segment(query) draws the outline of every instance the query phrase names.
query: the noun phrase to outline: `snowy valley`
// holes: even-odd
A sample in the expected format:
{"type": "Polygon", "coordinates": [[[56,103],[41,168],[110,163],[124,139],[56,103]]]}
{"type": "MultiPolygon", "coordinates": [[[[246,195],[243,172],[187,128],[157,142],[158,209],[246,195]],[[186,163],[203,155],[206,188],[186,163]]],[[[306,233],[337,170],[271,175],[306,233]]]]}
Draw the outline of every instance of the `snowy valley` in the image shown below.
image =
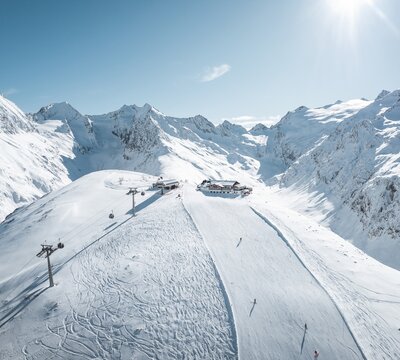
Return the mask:
{"type": "Polygon", "coordinates": [[[25,114],[12,102],[0,96],[0,255],[0,359],[237,359],[311,359],[316,348],[324,359],[400,359],[400,170],[399,165],[400,95],[398,91],[380,93],[375,100],[340,101],[320,108],[301,107],[289,112],[275,125],[269,128],[260,124],[249,130],[226,121],[216,126],[201,115],[185,118],[168,117],[147,103],[142,107],[131,105],[103,115],[83,115],[67,103],[51,104],[32,114],[25,114]],[[218,196],[196,191],[196,185],[207,178],[236,180],[253,188],[251,196],[218,196]],[[60,241],[66,245],[51,256],[56,286],[48,289],[46,260],[35,256],[44,241],[52,245],[60,241]],[[163,195],[150,186],[160,176],[179,179],[181,187],[163,195]],[[134,217],[127,191],[132,187],[140,188],[134,217]]]}

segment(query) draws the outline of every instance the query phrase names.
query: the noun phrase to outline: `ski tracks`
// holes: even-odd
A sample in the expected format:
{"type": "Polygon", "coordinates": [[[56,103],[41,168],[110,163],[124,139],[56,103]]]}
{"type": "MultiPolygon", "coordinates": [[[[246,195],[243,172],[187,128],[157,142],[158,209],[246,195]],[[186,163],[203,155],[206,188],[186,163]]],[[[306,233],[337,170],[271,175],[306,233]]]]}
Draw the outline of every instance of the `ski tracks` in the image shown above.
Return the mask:
{"type": "Polygon", "coordinates": [[[371,305],[375,300],[368,298],[363,291],[357,291],[358,285],[344,275],[329,268],[317,253],[306,246],[296,235],[293,231],[278,220],[274,219],[279,224],[279,228],[275,225],[265,216],[257,210],[253,209],[260,217],[274,228],[302,262],[306,259],[307,265],[303,264],[313,275],[321,286],[328,294],[340,312],[347,326],[351,332],[362,353],[364,358],[370,359],[395,360],[400,359],[400,341],[388,331],[388,327],[386,321],[375,311],[371,305]],[[285,234],[280,231],[284,228],[285,234]],[[289,233],[289,238],[285,235],[289,233]]]}
{"type": "Polygon", "coordinates": [[[185,359],[198,358],[237,359],[237,351],[235,334],[213,263],[200,235],[185,210],[180,200],[168,196],[145,210],[137,217],[76,258],[69,267],[71,274],[71,288],[65,285],[69,308],[62,320],[58,318],[46,322],[46,334],[33,340],[23,348],[25,359],[124,359],[128,358],[155,359],[185,359]]]}

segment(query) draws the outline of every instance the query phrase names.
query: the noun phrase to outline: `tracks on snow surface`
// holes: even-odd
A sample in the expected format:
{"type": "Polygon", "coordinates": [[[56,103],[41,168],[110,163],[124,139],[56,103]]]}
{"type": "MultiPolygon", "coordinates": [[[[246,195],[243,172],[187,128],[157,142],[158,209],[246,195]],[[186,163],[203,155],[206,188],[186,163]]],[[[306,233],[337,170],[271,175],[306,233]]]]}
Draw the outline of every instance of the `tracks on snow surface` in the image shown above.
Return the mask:
{"type": "Polygon", "coordinates": [[[144,210],[138,216],[75,258],[69,265],[71,284],[62,283],[66,296],[63,315],[46,320],[46,329],[41,330],[42,334],[28,343],[23,350],[26,359],[124,359],[133,357],[159,359],[181,359],[196,358],[231,359],[237,358],[235,335],[211,258],[200,236],[180,200],[167,196],[149,210],[144,210]]]}

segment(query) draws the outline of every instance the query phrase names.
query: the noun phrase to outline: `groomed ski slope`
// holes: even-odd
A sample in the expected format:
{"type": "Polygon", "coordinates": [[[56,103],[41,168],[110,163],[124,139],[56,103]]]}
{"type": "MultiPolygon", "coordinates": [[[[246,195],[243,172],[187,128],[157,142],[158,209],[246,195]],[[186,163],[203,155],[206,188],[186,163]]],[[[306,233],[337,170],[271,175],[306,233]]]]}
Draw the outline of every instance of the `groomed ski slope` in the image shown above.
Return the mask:
{"type": "Polygon", "coordinates": [[[184,202],[211,252],[224,283],[232,305],[238,337],[239,357],[243,359],[311,359],[315,348],[320,351],[320,358],[334,360],[362,359],[362,355],[354,341],[346,324],[332,300],[273,228],[254,212],[247,202],[240,199],[224,198],[216,196],[209,196],[185,187],[184,202]]]}
{"type": "Polygon", "coordinates": [[[384,265],[368,255],[314,220],[314,217],[306,216],[292,210],[293,204],[300,203],[299,199],[301,195],[292,192],[288,193],[259,188],[255,196],[246,200],[250,206],[258,212],[263,219],[277,229],[280,237],[284,239],[327,292],[337,305],[362,349],[366,358],[376,360],[400,360],[400,275],[399,271],[384,265]]]}

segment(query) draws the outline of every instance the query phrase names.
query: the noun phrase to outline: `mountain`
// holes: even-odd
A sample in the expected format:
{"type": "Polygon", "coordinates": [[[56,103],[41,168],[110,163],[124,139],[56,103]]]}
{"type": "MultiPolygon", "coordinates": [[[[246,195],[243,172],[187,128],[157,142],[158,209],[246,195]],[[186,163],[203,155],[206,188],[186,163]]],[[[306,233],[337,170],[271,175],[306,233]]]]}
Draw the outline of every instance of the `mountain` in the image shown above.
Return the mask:
{"type": "Polygon", "coordinates": [[[373,100],[361,100],[340,101],[318,108],[299,107],[289,112],[275,125],[269,128],[259,125],[249,131],[238,125],[225,121],[217,127],[201,115],[187,118],[176,118],[164,114],[149,104],[143,106],[125,105],[115,111],[101,115],[82,115],[68,103],[54,104],[41,108],[37,114],[27,115],[3,97],[1,104],[2,123],[3,161],[10,171],[3,171],[3,190],[0,194],[2,218],[18,207],[90,172],[106,169],[115,169],[139,171],[154,175],[198,182],[206,178],[226,178],[235,179],[253,186],[262,182],[271,189],[286,194],[295,194],[293,205],[299,211],[319,218],[323,224],[388,265],[399,268],[400,230],[397,225],[400,214],[398,160],[400,145],[398,141],[398,123],[400,118],[398,91],[383,91],[373,100]],[[30,149],[33,143],[38,143],[33,153],[30,149]],[[24,153],[24,161],[14,159],[24,153]]]}
{"type": "MultiPolygon", "coordinates": [[[[71,149],[72,139],[68,134],[56,131],[57,126],[39,126],[32,120],[30,116],[26,115],[11,102],[0,96],[0,150],[0,216],[1,220],[18,206],[25,205],[55,189],[67,184],[71,181],[69,172],[65,164],[74,157],[71,149]]],[[[71,164],[71,171],[75,167],[71,164]]]]}
{"type": "Polygon", "coordinates": [[[34,114],[25,114],[9,101],[2,97],[1,107],[2,121],[3,156],[2,164],[10,170],[3,173],[4,190],[0,194],[1,209],[0,214],[3,218],[17,207],[28,204],[33,200],[90,172],[105,169],[115,169],[138,170],[158,176],[176,177],[175,167],[177,163],[192,181],[199,181],[206,177],[248,178],[248,173],[257,174],[257,162],[252,158],[254,149],[261,147],[255,136],[248,137],[245,128],[226,122],[217,127],[200,115],[188,118],[178,118],[167,116],[148,104],[141,107],[124,105],[118,110],[102,115],[83,115],[66,102],[48,105],[34,114]]]}
{"type": "MultiPolygon", "coordinates": [[[[298,152],[281,179],[281,186],[307,190],[311,198],[318,199],[311,202],[310,208],[318,207],[325,212],[324,221],[339,234],[390,266],[399,267],[400,261],[400,229],[398,222],[400,211],[400,199],[398,193],[400,186],[399,148],[400,120],[400,90],[389,93],[383,92],[373,101],[368,102],[356,113],[339,119],[334,127],[324,127],[324,136],[318,136],[318,141],[298,152]]],[[[286,143],[290,140],[285,138],[286,143]]]]}
{"type": "Polygon", "coordinates": [[[83,116],[67,102],[63,102],[49,105],[40,109],[39,112],[33,115],[33,120],[41,124],[46,123],[47,120],[59,120],[64,125],[61,127],[65,132],[70,134],[74,138],[76,145],[81,153],[87,152],[94,148],[97,144],[93,132],[93,125],[91,120],[87,117],[83,116]]]}

